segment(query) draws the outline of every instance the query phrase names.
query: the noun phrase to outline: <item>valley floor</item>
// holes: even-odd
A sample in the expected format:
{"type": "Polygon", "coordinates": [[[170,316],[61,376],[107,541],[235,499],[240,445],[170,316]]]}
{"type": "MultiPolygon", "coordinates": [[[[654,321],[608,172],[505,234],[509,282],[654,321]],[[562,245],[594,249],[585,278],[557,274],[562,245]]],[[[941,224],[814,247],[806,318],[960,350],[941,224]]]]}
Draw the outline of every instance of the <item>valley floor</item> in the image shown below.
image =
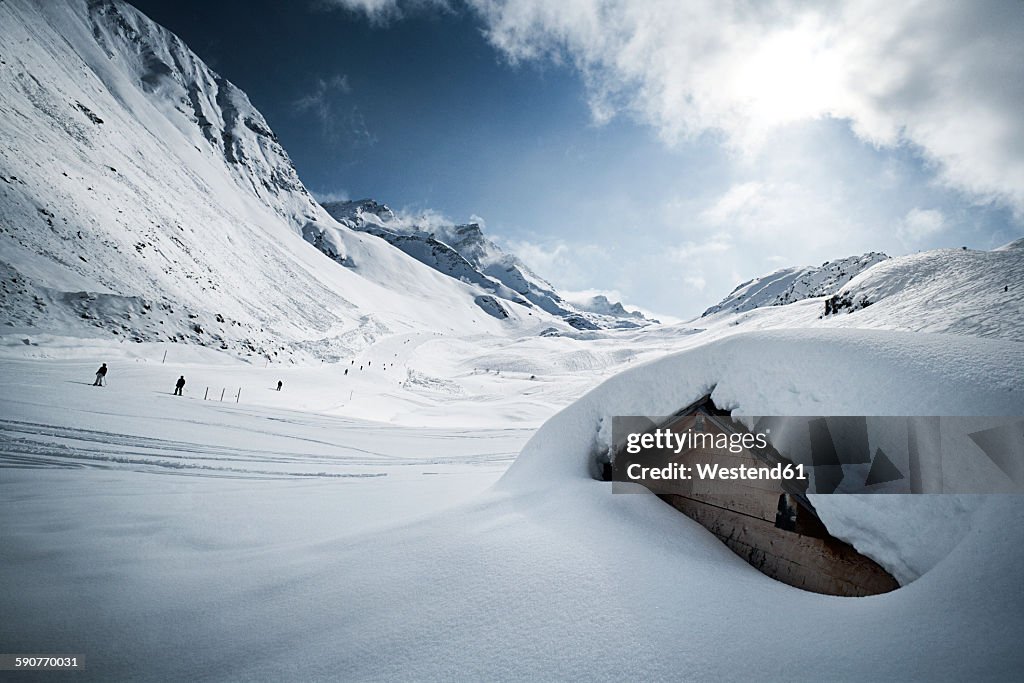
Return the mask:
{"type": "Polygon", "coordinates": [[[90,387],[94,362],[8,358],[0,360],[0,614],[0,651],[83,654],[87,668],[79,678],[94,680],[554,680],[575,679],[808,680],[1007,679],[1023,667],[1024,603],[1019,575],[1024,509],[1010,497],[996,497],[977,512],[971,530],[945,561],[917,581],[889,595],[850,600],[810,594],[770,580],[737,558],[705,530],[649,495],[611,496],[610,485],[581,477],[535,488],[505,485],[499,479],[536,429],[529,421],[488,424],[515,398],[478,400],[480,420],[467,426],[400,426],[309,408],[310,400],[329,409],[337,391],[313,398],[318,367],[292,370],[278,394],[274,369],[220,364],[198,357],[177,365],[119,359],[105,388],[90,387]],[[254,403],[201,400],[207,381],[259,397],[254,403]],[[196,378],[183,398],[169,395],[178,374],[196,378]]]}

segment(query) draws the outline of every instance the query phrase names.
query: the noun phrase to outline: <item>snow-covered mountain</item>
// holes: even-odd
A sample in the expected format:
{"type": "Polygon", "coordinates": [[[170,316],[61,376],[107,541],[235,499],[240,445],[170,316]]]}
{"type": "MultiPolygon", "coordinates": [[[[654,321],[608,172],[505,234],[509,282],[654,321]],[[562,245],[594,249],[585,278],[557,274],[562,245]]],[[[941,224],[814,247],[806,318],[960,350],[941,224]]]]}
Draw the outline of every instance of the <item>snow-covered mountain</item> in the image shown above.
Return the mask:
{"type": "MultiPolygon", "coordinates": [[[[1024,341],[1024,238],[993,250],[941,249],[883,259],[862,271],[831,293],[816,290],[813,295],[784,304],[764,305],[741,309],[729,308],[706,314],[702,322],[707,331],[725,330],[832,327],[893,330],[934,333],[952,333],[965,336],[1024,341]]],[[[754,281],[763,282],[771,279],[774,274],[754,281]]]]}
{"type": "Polygon", "coordinates": [[[636,327],[653,322],[640,314],[627,311],[618,303],[605,302],[588,307],[566,301],[551,284],[536,274],[518,257],[505,251],[486,236],[478,223],[458,224],[431,223],[427,225],[399,217],[388,207],[372,199],[324,203],[324,208],[339,222],[355,230],[375,235],[436,270],[457,279],[475,284],[489,291],[488,306],[500,316],[501,304],[494,297],[527,306],[532,306],[562,319],[576,329],[585,330],[636,327]]]}
{"type": "Polygon", "coordinates": [[[1024,341],[1024,239],[1020,239],[990,251],[962,249],[940,249],[889,259],[859,274],[826,300],[820,313],[823,319],[839,324],[862,327],[889,327],[927,332],[946,332],[1024,341]]]}
{"type": "Polygon", "coordinates": [[[414,329],[475,334],[521,335],[574,322],[556,307],[557,294],[545,292],[523,267],[500,279],[439,249],[439,256],[453,257],[444,274],[386,243],[336,221],[308,194],[276,136],[242,91],[207,67],[180,39],[120,0],[73,0],[59,3],[16,0],[0,3],[0,235],[1,301],[7,326],[66,330],[71,335],[117,335],[123,339],[188,341],[251,355],[286,356],[307,350],[321,357],[346,355],[391,332],[414,329]],[[508,287],[519,275],[530,286],[508,287]]]}
{"type": "Polygon", "coordinates": [[[889,257],[881,252],[871,252],[866,254],[825,262],[821,266],[791,267],[778,270],[768,275],[750,280],[739,285],[724,299],[704,312],[702,318],[722,311],[741,312],[768,306],[780,306],[810,298],[831,295],[860,273],[885,260],[889,257]]]}
{"type": "Polygon", "coordinates": [[[600,294],[573,298],[569,299],[573,306],[579,310],[619,318],[629,319],[641,323],[656,323],[660,321],[645,316],[641,311],[626,309],[621,302],[613,302],[607,296],[600,294]]]}

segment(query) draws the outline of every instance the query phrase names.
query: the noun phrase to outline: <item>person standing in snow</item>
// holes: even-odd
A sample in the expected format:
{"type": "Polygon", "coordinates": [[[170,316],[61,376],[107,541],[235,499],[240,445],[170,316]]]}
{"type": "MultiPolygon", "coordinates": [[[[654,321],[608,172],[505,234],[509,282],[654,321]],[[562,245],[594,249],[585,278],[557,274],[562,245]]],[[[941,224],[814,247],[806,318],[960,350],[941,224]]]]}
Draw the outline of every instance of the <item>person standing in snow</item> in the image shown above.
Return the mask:
{"type": "Polygon", "coordinates": [[[277,383],[277,391],[281,391],[283,384],[283,382],[279,380],[277,383]]]}
{"type": "Polygon", "coordinates": [[[185,384],[185,380],[184,375],[180,376],[175,385],[174,395],[183,396],[182,391],[185,384]]]}
{"type": "Polygon", "coordinates": [[[94,386],[104,386],[104,379],[107,372],[107,367],[105,363],[103,363],[96,373],[95,377],[94,386]]]}

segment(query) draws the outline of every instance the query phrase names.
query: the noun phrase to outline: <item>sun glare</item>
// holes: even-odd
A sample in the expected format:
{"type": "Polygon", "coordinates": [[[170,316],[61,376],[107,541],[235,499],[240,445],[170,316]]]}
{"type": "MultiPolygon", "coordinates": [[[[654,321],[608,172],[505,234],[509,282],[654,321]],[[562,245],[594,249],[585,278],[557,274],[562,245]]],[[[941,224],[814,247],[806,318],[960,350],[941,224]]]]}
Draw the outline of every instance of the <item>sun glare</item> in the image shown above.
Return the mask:
{"type": "Polygon", "coordinates": [[[808,20],[788,29],[766,36],[739,67],[733,85],[737,97],[746,103],[754,124],[766,128],[824,115],[834,108],[839,85],[836,57],[818,23],[808,20]]]}

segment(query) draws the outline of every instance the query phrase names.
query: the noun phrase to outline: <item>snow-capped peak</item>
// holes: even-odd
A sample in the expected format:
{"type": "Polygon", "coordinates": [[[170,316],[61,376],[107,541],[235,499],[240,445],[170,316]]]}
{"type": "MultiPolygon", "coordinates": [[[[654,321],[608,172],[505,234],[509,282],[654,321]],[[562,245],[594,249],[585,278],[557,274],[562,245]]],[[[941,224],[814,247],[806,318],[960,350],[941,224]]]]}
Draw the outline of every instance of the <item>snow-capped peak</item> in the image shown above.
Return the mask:
{"type": "MultiPolygon", "coordinates": [[[[605,328],[633,327],[654,322],[640,315],[628,312],[620,304],[598,303],[596,307],[576,306],[564,299],[551,284],[536,274],[518,257],[505,251],[485,235],[480,223],[455,224],[436,220],[424,221],[398,216],[386,205],[371,199],[326,202],[323,207],[338,221],[351,229],[372,234],[384,240],[425,264],[448,276],[480,286],[496,297],[518,304],[532,307],[561,318],[575,328],[589,330],[605,328]]],[[[484,310],[495,316],[495,306],[501,308],[497,301],[489,300],[484,310]]]]}

